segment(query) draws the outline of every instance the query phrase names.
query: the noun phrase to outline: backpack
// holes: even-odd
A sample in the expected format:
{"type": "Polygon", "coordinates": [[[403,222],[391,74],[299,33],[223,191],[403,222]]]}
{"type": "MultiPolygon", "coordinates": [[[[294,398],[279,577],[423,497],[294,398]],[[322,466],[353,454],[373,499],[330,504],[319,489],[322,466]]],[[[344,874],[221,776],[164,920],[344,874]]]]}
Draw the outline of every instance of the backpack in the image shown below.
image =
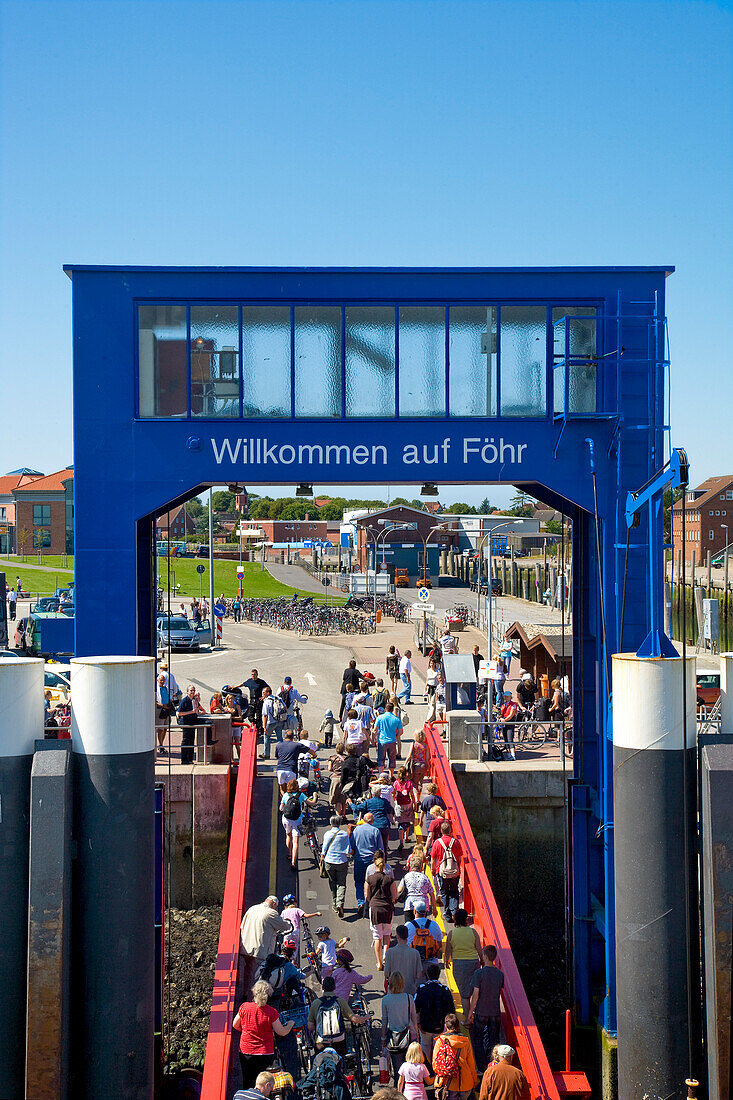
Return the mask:
{"type": "Polygon", "coordinates": [[[445,1037],[440,1037],[441,1041],[435,1045],[433,1053],[433,1067],[436,1074],[437,1075],[448,1080],[452,1080],[459,1075],[460,1069],[458,1057],[451,1043],[445,1037]]]}
{"type": "Polygon", "coordinates": [[[283,816],[290,821],[297,821],[302,815],[302,809],[300,799],[298,794],[294,792],[288,795],[283,807],[283,816]]]}
{"type": "Polygon", "coordinates": [[[290,706],[291,700],[291,688],[283,688],[278,694],[278,698],[286,709],[290,706]]]}
{"type": "Polygon", "coordinates": [[[273,696],[273,716],[275,720],[281,720],[285,715],[287,711],[287,708],[279,694],[278,695],[273,696]]]}
{"type": "Polygon", "coordinates": [[[345,1028],[342,1013],[336,997],[321,998],[318,1010],[316,1024],[316,1032],[319,1040],[326,1042],[330,1040],[339,1038],[345,1034],[345,1028]]]}
{"type": "Polygon", "coordinates": [[[440,956],[442,944],[437,941],[430,931],[430,918],[422,918],[425,922],[422,926],[417,918],[410,922],[411,927],[415,928],[415,933],[411,944],[418,952],[422,960],[432,959],[440,956]]]}
{"type": "Polygon", "coordinates": [[[331,1058],[323,1060],[317,1069],[316,1079],[315,1096],[316,1100],[330,1100],[334,1096],[337,1079],[337,1067],[335,1062],[331,1058]]]}
{"type": "Polygon", "coordinates": [[[282,984],[284,978],[285,968],[285,958],[276,954],[270,954],[259,969],[257,977],[261,980],[268,982],[272,987],[273,991],[277,991],[282,984]]]}
{"type": "Polygon", "coordinates": [[[441,878],[453,879],[459,877],[460,873],[460,869],[457,861],[453,853],[453,847],[456,839],[452,837],[448,845],[441,840],[441,847],[444,849],[438,869],[438,873],[441,878]]]}

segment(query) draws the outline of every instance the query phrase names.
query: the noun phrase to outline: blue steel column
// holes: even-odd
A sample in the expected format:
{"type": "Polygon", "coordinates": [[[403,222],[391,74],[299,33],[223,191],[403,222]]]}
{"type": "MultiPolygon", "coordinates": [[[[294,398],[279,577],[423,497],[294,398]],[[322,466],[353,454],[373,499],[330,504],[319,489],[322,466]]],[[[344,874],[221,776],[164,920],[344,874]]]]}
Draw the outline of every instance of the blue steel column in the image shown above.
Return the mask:
{"type": "Polygon", "coordinates": [[[73,884],[72,969],[72,1095],[93,1098],[114,1094],[116,1100],[152,1100],[154,1084],[155,968],[154,913],[154,659],[121,657],[77,658],[72,663],[73,728],[72,741],[75,781],[74,817],[77,854],[73,884]]]}
{"type": "Polygon", "coordinates": [[[0,736],[0,1096],[6,1100],[15,1100],[24,1096],[27,968],[29,835],[30,813],[30,780],[35,738],[43,738],[43,660],[20,658],[0,661],[0,710],[2,724],[0,736]]]}

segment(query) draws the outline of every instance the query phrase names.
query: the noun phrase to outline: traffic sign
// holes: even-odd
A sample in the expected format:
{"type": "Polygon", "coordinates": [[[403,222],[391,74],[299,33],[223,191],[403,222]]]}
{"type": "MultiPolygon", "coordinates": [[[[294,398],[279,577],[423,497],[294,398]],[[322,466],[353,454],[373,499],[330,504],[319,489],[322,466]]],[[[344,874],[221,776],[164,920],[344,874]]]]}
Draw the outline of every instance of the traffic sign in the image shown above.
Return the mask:
{"type": "Polygon", "coordinates": [[[196,565],[196,570],[199,575],[203,574],[205,571],[205,565],[204,565],[200,563],[196,565]]]}
{"type": "Polygon", "coordinates": [[[313,541],[312,540],[308,540],[303,542],[303,547],[306,549],[312,549],[313,545],[313,541]]]}
{"type": "Polygon", "coordinates": [[[414,603],[410,609],[412,618],[418,618],[430,612],[434,612],[436,607],[432,604],[420,603],[414,603]]]}
{"type": "Polygon", "coordinates": [[[244,576],[244,570],[241,566],[237,568],[236,574],[238,579],[242,580],[244,576]]]}
{"type": "Polygon", "coordinates": [[[419,588],[417,593],[418,597],[421,601],[426,602],[429,600],[430,594],[429,590],[425,587],[419,588]]]}
{"type": "Polygon", "coordinates": [[[214,615],[220,618],[223,618],[226,612],[226,607],[224,604],[216,602],[213,607],[214,615]]]}
{"type": "Polygon", "coordinates": [[[330,578],[326,576],[324,576],[321,580],[322,586],[326,587],[330,586],[331,582],[330,578]]]}

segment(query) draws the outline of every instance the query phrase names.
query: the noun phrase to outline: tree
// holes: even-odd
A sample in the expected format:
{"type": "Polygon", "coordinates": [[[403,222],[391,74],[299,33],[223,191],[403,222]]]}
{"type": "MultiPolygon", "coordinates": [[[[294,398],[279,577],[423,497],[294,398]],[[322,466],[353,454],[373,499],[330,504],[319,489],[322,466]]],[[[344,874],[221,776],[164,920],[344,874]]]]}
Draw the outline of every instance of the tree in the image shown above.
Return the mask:
{"type": "Polygon", "coordinates": [[[448,514],[465,514],[472,515],[476,514],[474,507],[464,502],[456,502],[444,509],[444,512],[448,514]]]}
{"type": "Polygon", "coordinates": [[[318,512],[318,518],[322,520],[327,520],[334,521],[343,519],[343,512],[344,510],[343,503],[333,500],[321,507],[318,512]]]}
{"type": "Polygon", "coordinates": [[[663,524],[664,538],[666,543],[672,542],[672,504],[681,498],[685,491],[685,487],[680,486],[671,491],[669,489],[665,490],[663,500],[663,524]]]}
{"type": "Polygon", "coordinates": [[[310,500],[295,499],[288,500],[279,517],[282,520],[304,520],[307,514],[312,517],[318,511],[310,500]]]}
{"type": "Polygon", "coordinates": [[[236,504],[234,494],[228,491],[221,490],[213,493],[213,508],[215,513],[229,513],[234,512],[236,504]]]}
{"type": "Polygon", "coordinates": [[[22,560],[25,560],[26,552],[30,533],[27,527],[24,526],[19,530],[17,538],[19,552],[22,560]]]}
{"type": "Polygon", "coordinates": [[[562,534],[562,520],[558,519],[551,519],[545,523],[545,529],[547,533],[559,535],[562,534]]]}
{"type": "Polygon", "coordinates": [[[199,518],[202,515],[206,513],[206,509],[198,497],[194,497],[186,503],[185,507],[189,515],[195,520],[199,518]]]}
{"type": "Polygon", "coordinates": [[[533,498],[521,490],[518,490],[512,500],[509,508],[507,514],[519,517],[531,517],[533,514],[533,498]]]}
{"type": "Polygon", "coordinates": [[[272,518],[270,513],[270,509],[273,503],[272,498],[266,496],[257,499],[254,503],[250,503],[249,517],[251,520],[272,518]]]}

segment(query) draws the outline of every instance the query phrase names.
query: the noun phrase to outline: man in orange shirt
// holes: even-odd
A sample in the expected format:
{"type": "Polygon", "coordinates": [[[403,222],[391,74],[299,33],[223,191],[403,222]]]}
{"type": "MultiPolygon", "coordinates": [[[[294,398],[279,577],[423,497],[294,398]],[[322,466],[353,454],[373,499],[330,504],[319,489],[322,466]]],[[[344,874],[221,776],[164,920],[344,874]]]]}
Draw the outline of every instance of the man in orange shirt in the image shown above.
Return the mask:
{"type": "Polygon", "coordinates": [[[530,1092],[528,1083],[523,1073],[512,1064],[515,1052],[511,1046],[503,1044],[496,1048],[497,1062],[490,1064],[484,1074],[481,1085],[479,1100],[530,1100],[530,1092]]]}

